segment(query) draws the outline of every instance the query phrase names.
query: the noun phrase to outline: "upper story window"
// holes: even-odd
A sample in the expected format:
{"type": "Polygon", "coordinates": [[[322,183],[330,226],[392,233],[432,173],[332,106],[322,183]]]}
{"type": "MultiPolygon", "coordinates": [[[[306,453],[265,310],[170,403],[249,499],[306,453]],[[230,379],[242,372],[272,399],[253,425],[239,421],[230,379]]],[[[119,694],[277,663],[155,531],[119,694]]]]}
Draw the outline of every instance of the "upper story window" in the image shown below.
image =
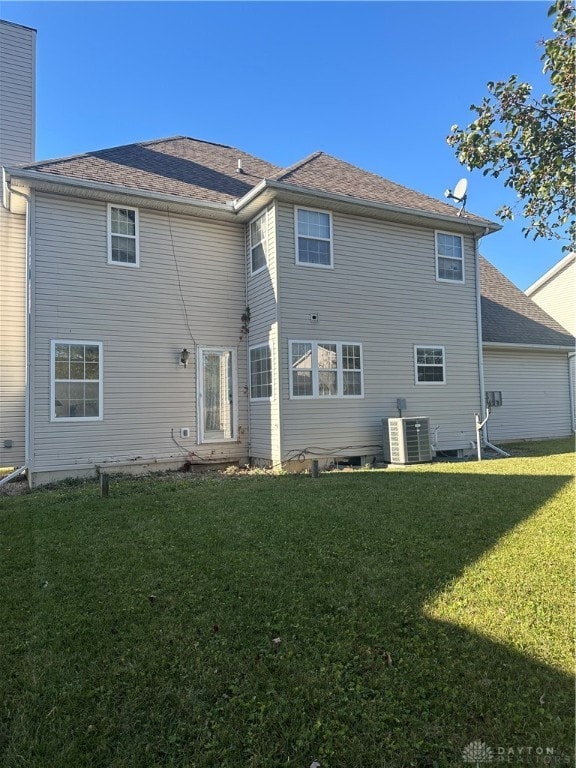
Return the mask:
{"type": "Polygon", "coordinates": [[[463,236],[442,232],[436,232],[436,276],[438,281],[464,282],[463,236]]]}
{"type": "Polygon", "coordinates": [[[93,421],[102,419],[102,343],[81,341],[51,341],[51,387],[52,391],[51,402],[51,421],[89,420],[93,421]]]}
{"type": "Polygon", "coordinates": [[[138,210],[134,208],[119,207],[108,205],[108,263],[129,266],[139,266],[139,231],[138,210]]]}
{"type": "Polygon", "coordinates": [[[443,384],[446,382],[445,373],[445,350],[443,346],[414,346],[415,374],[417,384],[443,384]]]}
{"type": "Polygon", "coordinates": [[[291,398],[357,397],[363,397],[363,373],[361,345],[356,343],[334,342],[290,341],[291,390],[291,398]]]}
{"type": "Polygon", "coordinates": [[[250,223],[250,243],[251,273],[254,274],[261,271],[266,267],[267,248],[267,216],[265,212],[250,223]]]}
{"type": "Polygon", "coordinates": [[[252,400],[263,399],[270,399],[272,396],[272,357],[270,344],[258,346],[250,349],[250,397],[252,400]]]}
{"type": "Polygon", "coordinates": [[[329,212],[300,208],[295,208],[296,247],[296,263],[302,265],[331,268],[333,264],[332,231],[332,218],[329,212]]]}

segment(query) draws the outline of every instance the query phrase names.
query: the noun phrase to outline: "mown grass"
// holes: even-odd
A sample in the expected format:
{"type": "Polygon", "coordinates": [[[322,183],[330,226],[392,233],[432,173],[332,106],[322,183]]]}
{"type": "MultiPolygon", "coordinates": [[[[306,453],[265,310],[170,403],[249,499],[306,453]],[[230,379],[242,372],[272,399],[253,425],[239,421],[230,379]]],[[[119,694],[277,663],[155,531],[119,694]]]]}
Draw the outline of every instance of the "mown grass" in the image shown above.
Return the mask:
{"type": "Polygon", "coordinates": [[[521,448],[525,456],[479,463],[447,463],[388,470],[304,476],[113,480],[109,499],[101,499],[96,483],[62,486],[0,501],[2,600],[0,607],[1,765],[51,768],[179,766],[183,768],[308,766],[317,759],[323,768],[462,766],[462,749],[473,740],[504,748],[533,748],[523,764],[538,764],[536,748],[553,749],[559,765],[573,764],[572,583],[574,456],[569,442],[521,448]]]}

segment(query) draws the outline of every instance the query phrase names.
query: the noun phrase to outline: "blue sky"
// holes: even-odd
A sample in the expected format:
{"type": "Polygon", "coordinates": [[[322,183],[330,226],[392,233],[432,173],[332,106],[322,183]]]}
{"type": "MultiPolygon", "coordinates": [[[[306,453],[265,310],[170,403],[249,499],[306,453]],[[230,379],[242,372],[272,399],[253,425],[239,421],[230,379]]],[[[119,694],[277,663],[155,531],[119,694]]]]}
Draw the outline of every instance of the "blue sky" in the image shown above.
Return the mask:
{"type": "MultiPolygon", "coordinates": [[[[438,199],[464,175],[469,179],[468,210],[495,220],[494,212],[502,203],[514,204],[516,197],[499,182],[462,168],[444,140],[452,124],[468,125],[473,116],[469,108],[486,94],[486,83],[515,74],[531,83],[537,96],[549,87],[541,72],[539,41],[552,35],[547,2],[328,2],[15,2],[1,0],[0,17],[38,29],[37,160],[166,136],[185,135],[238,147],[278,165],[288,165],[319,149],[438,199]]],[[[521,218],[481,242],[482,253],[523,290],[561,259],[560,244],[523,238],[521,218]]]]}

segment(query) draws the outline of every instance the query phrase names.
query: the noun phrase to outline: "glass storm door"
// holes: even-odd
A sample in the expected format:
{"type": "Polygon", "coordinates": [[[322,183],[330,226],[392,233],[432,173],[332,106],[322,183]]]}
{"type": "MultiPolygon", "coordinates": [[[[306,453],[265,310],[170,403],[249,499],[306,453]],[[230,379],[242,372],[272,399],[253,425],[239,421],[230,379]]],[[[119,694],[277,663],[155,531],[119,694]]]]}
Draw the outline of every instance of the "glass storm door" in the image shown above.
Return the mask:
{"type": "Polygon", "coordinates": [[[200,379],[199,383],[200,437],[200,442],[215,442],[235,439],[236,401],[235,383],[236,377],[234,350],[230,349],[201,349],[199,353],[200,357],[199,363],[200,379]]]}

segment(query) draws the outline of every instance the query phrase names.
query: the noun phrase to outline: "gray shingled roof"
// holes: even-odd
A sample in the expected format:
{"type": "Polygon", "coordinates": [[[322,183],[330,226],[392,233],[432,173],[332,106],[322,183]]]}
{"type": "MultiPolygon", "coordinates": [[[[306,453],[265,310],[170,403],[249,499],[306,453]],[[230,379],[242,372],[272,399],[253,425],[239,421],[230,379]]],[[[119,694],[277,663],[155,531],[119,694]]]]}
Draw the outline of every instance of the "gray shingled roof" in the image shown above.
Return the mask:
{"type": "Polygon", "coordinates": [[[25,170],[32,170],[47,174],[121,186],[133,189],[189,197],[206,201],[223,203],[242,197],[264,178],[276,174],[280,168],[232,147],[184,137],[173,137],[111,148],[66,158],[45,161],[25,166],[25,170]],[[243,172],[239,173],[237,169],[238,159],[242,160],[243,172]]]}
{"type": "MultiPolygon", "coordinates": [[[[232,147],[181,136],[133,144],[22,166],[26,170],[57,176],[115,185],[131,189],[170,194],[218,203],[229,202],[242,197],[264,179],[268,179],[311,190],[357,198],[445,216],[458,216],[456,207],[394,183],[322,152],[317,152],[288,168],[281,168],[232,147]],[[243,172],[237,172],[238,159],[242,160],[243,172]]],[[[468,213],[467,221],[486,221],[468,213]]]]}
{"type": "Polygon", "coordinates": [[[354,197],[382,203],[434,213],[457,216],[458,210],[453,206],[400,185],[327,154],[323,152],[317,152],[290,168],[281,171],[275,178],[279,181],[317,191],[354,197]]]}
{"type": "Polygon", "coordinates": [[[574,346],[575,340],[565,329],[528,297],[487,260],[481,256],[480,267],[482,321],[483,342],[487,342],[531,345],[574,346]]]}

